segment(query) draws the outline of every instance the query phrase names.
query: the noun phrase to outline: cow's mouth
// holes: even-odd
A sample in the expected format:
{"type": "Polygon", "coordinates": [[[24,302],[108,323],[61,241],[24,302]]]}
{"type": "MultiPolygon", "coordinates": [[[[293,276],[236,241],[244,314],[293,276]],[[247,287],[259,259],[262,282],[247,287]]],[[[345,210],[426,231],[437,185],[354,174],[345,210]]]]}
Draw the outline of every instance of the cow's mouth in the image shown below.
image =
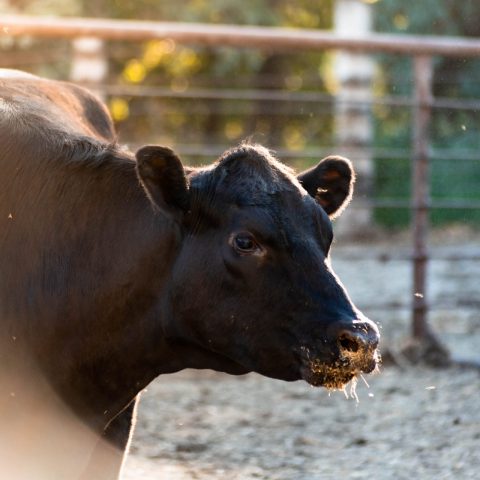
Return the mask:
{"type": "Polygon", "coordinates": [[[313,365],[302,367],[302,378],[308,383],[313,386],[318,387],[322,386],[330,390],[343,390],[348,383],[359,375],[360,371],[354,370],[347,370],[340,368],[323,364],[313,365]]]}
{"type": "Polygon", "coordinates": [[[347,355],[349,356],[341,355],[336,361],[329,363],[316,359],[305,359],[301,368],[301,374],[303,379],[311,385],[317,387],[322,386],[331,390],[345,390],[346,385],[353,380],[354,380],[363,373],[371,373],[377,371],[380,361],[380,356],[377,349],[373,352],[368,354],[359,352],[357,356],[347,355]]]}

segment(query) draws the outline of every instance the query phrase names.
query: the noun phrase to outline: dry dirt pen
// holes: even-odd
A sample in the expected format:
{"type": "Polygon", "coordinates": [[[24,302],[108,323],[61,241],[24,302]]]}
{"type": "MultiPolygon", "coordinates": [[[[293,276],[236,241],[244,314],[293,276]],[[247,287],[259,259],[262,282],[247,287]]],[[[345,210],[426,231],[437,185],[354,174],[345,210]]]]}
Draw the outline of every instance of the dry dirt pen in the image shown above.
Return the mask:
{"type": "MultiPolygon", "coordinates": [[[[347,398],[340,392],[329,394],[326,390],[312,388],[302,382],[286,383],[252,375],[233,377],[212,372],[187,371],[161,377],[151,384],[143,395],[130,456],[123,474],[124,480],[151,479],[181,480],[260,479],[269,480],[390,479],[461,480],[480,479],[480,375],[478,370],[457,368],[437,369],[406,365],[402,367],[385,367],[379,376],[367,376],[369,388],[360,381],[357,390],[359,402],[347,398]]],[[[380,262],[367,259],[373,248],[376,253],[408,253],[407,239],[397,238],[375,243],[336,246],[333,253],[333,265],[357,305],[367,307],[364,312],[380,323],[386,345],[397,350],[408,335],[409,310],[397,307],[410,301],[411,266],[405,261],[380,262]],[[374,305],[392,305],[391,309],[377,309],[374,305]],[[351,262],[352,254],[364,260],[351,262]]],[[[430,313],[432,324],[456,357],[480,358],[480,261],[460,261],[432,260],[429,271],[429,301],[450,306],[430,313]]],[[[453,233],[433,239],[434,255],[479,251],[480,241],[479,235],[453,233]]]]}

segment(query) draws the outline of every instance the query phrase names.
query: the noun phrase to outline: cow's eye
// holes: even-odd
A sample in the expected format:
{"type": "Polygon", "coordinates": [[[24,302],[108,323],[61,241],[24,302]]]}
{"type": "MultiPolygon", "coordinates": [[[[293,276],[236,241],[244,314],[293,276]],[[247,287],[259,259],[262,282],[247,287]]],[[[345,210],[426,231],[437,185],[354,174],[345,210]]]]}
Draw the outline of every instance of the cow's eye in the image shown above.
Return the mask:
{"type": "Polygon", "coordinates": [[[233,248],[238,252],[244,254],[253,254],[259,252],[261,248],[256,241],[252,234],[246,232],[243,232],[233,235],[231,242],[233,248]]]}

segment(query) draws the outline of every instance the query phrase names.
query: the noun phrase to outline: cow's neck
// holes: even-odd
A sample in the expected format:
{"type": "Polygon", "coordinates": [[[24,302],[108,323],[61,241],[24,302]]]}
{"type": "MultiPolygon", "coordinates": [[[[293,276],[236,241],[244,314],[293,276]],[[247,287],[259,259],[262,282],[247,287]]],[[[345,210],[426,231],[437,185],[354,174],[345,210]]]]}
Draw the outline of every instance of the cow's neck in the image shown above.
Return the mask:
{"type": "MultiPolygon", "coordinates": [[[[45,341],[40,345],[36,344],[36,352],[44,368],[54,373],[57,389],[71,401],[75,409],[86,410],[94,406],[93,417],[100,411],[106,418],[116,413],[157,375],[165,371],[178,369],[177,365],[170,365],[172,357],[162,331],[162,307],[159,298],[164,291],[180,242],[179,228],[159,213],[155,213],[140,186],[131,163],[126,161],[123,166],[116,159],[114,165],[86,166],[84,170],[77,168],[73,180],[64,174],[61,178],[63,185],[51,189],[52,205],[56,196],[62,204],[56,213],[54,209],[44,217],[43,234],[32,247],[39,253],[31,284],[41,285],[32,300],[39,327],[46,330],[45,341]],[[58,190],[64,193],[59,198],[58,190]]],[[[26,312],[30,319],[34,312],[26,312]]]]}

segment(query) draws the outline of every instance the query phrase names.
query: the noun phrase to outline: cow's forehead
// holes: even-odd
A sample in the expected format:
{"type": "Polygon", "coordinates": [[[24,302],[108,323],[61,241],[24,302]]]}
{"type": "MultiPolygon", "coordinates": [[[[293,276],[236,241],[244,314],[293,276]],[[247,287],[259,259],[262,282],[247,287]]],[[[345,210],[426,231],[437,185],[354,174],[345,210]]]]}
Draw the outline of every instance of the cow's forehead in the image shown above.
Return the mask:
{"type": "Polygon", "coordinates": [[[266,229],[270,225],[273,229],[283,231],[287,237],[306,235],[315,230],[315,223],[321,209],[300,184],[290,168],[275,159],[269,151],[263,147],[255,145],[242,145],[223,154],[215,164],[195,172],[191,179],[192,206],[195,206],[195,215],[199,215],[198,222],[207,214],[208,219],[218,216],[229,222],[234,219],[239,211],[243,222],[248,218],[257,225],[260,218],[269,219],[263,223],[266,229]]]}
{"type": "Polygon", "coordinates": [[[213,172],[215,179],[215,188],[223,193],[234,198],[237,204],[256,205],[265,205],[279,199],[284,195],[301,198],[305,193],[290,168],[275,159],[268,149],[258,145],[243,145],[224,153],[217,163],[213,172]]]}

